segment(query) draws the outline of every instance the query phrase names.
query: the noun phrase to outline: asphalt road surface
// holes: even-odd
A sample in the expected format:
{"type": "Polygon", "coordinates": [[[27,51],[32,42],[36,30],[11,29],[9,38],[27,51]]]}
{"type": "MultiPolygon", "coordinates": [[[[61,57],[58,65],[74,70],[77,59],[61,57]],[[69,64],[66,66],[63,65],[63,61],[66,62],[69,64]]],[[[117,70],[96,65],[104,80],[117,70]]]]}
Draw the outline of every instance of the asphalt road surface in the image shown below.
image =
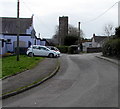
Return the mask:
{"type": "Polygon", "coordinates": [[[116,64],[94,57],[98,54],[85,54],[83,55],[62,55],[60,59],[61,63],[61,67],[58,73],[52,78],[39,86],[22,93],[12,97],[3,100],[3,107],[118,107],[118,67],[116,64]]]}

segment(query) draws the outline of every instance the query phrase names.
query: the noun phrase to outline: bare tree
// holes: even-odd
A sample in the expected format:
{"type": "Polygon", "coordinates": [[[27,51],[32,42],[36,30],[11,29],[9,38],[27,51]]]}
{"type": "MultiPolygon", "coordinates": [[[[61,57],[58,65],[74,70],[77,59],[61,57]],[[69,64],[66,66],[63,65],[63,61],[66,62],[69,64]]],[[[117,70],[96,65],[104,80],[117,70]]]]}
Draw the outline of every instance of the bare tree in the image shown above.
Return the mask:
{"type": "MultiPolygon", "coordinates": [[[[74,27],[74,26],[69,24],[68,29],[68,35],[74,36],[78,37],[78,28],[74,27]]],[[[57,40],[58,40],[59,34],[59,26],[56,26],[55,30],[55,34],[52,39],[57,40]]],[[[84,34],[82,30],[80,30],[80,34],[81,38],[83,38],[84,34]]]]}
{"type": "Polygon", "coordinates": [[[115,29],[113,25],[112,24],[108,24],[104,26],[104,31],[105,35],[109,36],[114,35],[115,31],[115,29]]]}
{"type": "Polygon", "coordinates": [[[75,27],[71,25],[69,25],[68,28],[68,34],[71,35],[77,36],[78,35],[77,31],[78,33],[78,29],[75,27]]]}
{"type": "Polygon", "coordinates": [[[52,42],[56,45],[60,44],[59,43],[59,38],[58,40],[59,36],[59,26],[56,26],[55,29],[55,33],[52,38],[52,42]]]}

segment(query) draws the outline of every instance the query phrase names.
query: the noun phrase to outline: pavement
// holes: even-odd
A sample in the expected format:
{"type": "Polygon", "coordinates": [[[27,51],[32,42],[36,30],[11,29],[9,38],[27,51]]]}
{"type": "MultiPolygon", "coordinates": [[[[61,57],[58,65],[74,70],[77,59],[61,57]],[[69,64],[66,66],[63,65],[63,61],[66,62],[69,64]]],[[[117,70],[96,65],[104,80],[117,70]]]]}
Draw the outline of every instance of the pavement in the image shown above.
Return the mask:
{"type": "Polygon", "coordinates": [[[103,53],[99,53],[95,56],[98,58],[111,62],[115,64],[120,65],[120,60],[113,58],[106,57],[101,54],[103,53]]]}
{"type": "Polygon", "coordinates": [[[58,58],[46,58],[41,62],[34,68],[23,72],[13,76],[7,78],[2,80],[2,99],[9,98],[7,97],[13,96],[27,90],[36,86],[42,83],[56,74],[59,69],[60,65],[59,60],[58,58]]]}

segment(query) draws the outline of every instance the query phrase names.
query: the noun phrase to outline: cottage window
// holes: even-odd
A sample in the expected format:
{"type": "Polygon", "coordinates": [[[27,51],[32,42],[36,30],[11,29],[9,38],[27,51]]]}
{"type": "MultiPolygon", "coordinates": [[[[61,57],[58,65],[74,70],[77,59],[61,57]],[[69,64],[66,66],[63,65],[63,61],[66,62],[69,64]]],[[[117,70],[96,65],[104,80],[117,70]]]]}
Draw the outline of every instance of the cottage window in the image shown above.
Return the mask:
{"type": "Polygon", "coordinates": [[[6,41],[7,44],[11,44],[11,39],[7,39],[7,43],[6,41]]]}
{"type": "Polygon", "coordinates": [[[92,47],[92,44],[89,44],[89,47],[92,47]]]}

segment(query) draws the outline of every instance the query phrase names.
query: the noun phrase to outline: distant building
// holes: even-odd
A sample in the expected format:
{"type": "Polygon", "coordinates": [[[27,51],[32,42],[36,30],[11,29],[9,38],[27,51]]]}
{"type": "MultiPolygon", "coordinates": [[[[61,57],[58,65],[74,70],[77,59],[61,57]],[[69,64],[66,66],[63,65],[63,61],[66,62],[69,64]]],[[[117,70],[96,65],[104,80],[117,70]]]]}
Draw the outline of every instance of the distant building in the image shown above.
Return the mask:
{"type": "Polygon", "coordinates": [[[83,47],[83,51],[85,51],[86,53],[87,49],[88,48],[92,48],[92,41],[90,40],[83,40],[82,43],[83,47]]]}
{"type": "Polygon", "coordinates": [[[83,51],[88,52],[86,53],[91,53],[102,52],[102,47],[105,42],[105,41],[109,39],[107,36],[96,36],[94,33],[93,36],[91,39],[92,40],[86,40],[82,43],[83,45],[83,51]]]}
{"type": "Polygon", "coordinates": [[[64,45],[64,39],[66,35],[67,37],[68,33],[68,17],[66,16],[62,16],[64,17],[59,17],[59,40],[58,38],[59,42],[59,45],[64,45]]]}
{"type": "Polygon", "coordinates": [[[108,37],[106,36],[97,36],[94,34],[93,33],[92,42],[92,47],[102,47],[103,44],[108,37]]]}

